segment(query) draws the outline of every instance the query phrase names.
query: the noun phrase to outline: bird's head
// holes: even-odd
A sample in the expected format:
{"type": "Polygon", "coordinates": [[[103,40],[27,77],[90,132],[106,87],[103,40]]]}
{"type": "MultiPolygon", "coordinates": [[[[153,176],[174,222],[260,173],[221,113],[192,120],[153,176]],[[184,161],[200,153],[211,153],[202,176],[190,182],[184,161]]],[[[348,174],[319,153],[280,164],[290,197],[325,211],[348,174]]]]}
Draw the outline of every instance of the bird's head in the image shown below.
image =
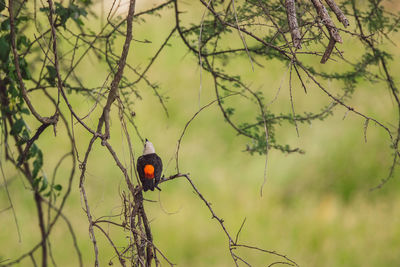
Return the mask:
{"type": "Polygon", "coordinates": [[[144,143],[143,155],[145,155],[155,153],[155,150],[153,145],[146,137],[145,145],[144,143]]]}

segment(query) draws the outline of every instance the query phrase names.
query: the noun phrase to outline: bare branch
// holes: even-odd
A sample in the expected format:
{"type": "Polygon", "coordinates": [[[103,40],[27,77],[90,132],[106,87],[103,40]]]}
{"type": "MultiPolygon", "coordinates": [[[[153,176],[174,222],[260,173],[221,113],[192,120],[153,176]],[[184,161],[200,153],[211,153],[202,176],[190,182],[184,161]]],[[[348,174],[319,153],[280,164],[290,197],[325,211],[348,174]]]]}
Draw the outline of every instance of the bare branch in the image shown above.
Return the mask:
{"type": "Polygon", "coordinates": [[[326,9],[321,2],[321,0],[311,0],[318,14],[321,19],[323,24],[325,25],[331,36],[332,37],[333,37],[336,42],[342,43],[342,39],[338,32],[338,31],[328,13],[326,9]]]}
{"type": "Polygon", "coordinates": [[[20,59],[16,48],[15,35],[15,28],[14,15],[13,5],[14,1],[13,0],[9,0],[9,9],[10,27],[10,31],[11,45],[14,58],[14,63],[18,79],[20,89],[23,97],[29,109],[38,121],[39,121],[44,124],[56,124],[57,122],[56,118],[54,117],[42,117],[36,110],[33,106],[28,96],[21,72],[20,67],[19,59],[20,59]]]}
{"type": "Polygon", "coordinates": [[[85,207],[85,211],[87,215],[89,222],[89,233],[91,241],[92,241],[95,255],[95,264],[94,262],[95,267],[98,267],[99,265],[97,240],[96,239],[93,228],[93,221],[92,216],[90,212],[90,208],[88,202],[84,185],[82,184],[81,188],[80,186],[81,194],[83,196],[85,207]]]}
{"type": "Polygon", "coordinates": [[[136,0],[130,0],[129,9],[127,19],[127,29],[125,42],[123,46],[123,50],[118,64],[118,69],[111,83],[110,90],[108,96],[107,101],[104,107],[102,116],[100,117],[98,125],[98,131],[99,133],[104,122],[105,124],[105,131],[104,135],[105,139],[108,139],[110,134],[109,126],[110,122],[109,114],[110,112],[112,103],[114,102],[118,95],[118,86],[121,80],[123,73],[132,38],[132,22],[135,9],[136,0]]]}
{"type": "Polygon", "coordinates": [[[324,64],[329,59],[332,52],[335,47],[336,42],[334,38],[330,38],[329,43],[322,58],[321,59],[320,63],[324,64]]]}
{"type": "Polygon", "coordinates": [[[301,49],[301,36],[300,32],[298,28],[298,25],[296,13],[294,0],[286,0],[285,3],[289,27],[291,34],[294,47],[298,49],[301,49]]]}
{"type": "Polygon", "coordinates": [[[325,0],[327,4],[328,4],[331,9],[335,14],[337,18],[345,27],[349,26],[349,23],[346,17],[339,7],[337,5],[334,0],[325,0]]]}

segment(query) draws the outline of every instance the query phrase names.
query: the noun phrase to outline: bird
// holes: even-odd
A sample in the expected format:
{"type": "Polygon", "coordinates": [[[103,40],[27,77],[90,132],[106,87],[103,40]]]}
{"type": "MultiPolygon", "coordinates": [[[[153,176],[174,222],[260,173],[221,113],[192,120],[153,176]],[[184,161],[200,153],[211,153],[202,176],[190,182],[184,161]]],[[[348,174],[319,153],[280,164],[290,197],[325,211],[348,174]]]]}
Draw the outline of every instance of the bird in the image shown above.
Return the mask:
{"type": "Polygon", "coordinates": [[[154,187],[155,188],[162,190],[157,186],[160,181],[160,179],[162,172],[163,166],[161,158],[156,154],[153,144],[146,138],[143,151],[143,155],[138,158],[137,163],[137,171],[139,175],[140,181],[141,181],[143,190],[145,191],[149,190],[154,191],[154,187]]]}

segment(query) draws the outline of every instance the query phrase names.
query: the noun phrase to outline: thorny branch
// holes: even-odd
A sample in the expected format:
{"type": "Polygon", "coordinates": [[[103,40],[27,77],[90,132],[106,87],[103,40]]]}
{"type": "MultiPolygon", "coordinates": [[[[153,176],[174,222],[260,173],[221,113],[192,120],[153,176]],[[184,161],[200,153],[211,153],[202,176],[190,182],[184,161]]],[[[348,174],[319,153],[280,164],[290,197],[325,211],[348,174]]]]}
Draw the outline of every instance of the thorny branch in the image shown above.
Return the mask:
{"type": "MultiPolygon", "coordinates": [[[[235,248],[242,247],[259,251],[277,256],[286,260],[290,265],[294,266],[298,266],[296,262],[292,260],[285,255],[278,253],[274,251],[265,250],[255,246],[251,246],[244,244],[239,243],[237,238],[238,234],[234,240],[231,235],[228,231],[224,223],[224,220],[217,215],[211,206],[211,204],[203,195],[195,185],[191,179],[188,174],[177,173],[169,177],[161,179],[160,183],[166,182],[174,179],[184,177],[189,183],[197,195],[203,202],[206,205],[212,216],[212,219],[216,219],[228,239],[229,250],[234,261],[236,266],[239,266],[237,260],[241,258],[235,254],[235,248]]],[[[242,228],[242,226],[239,230],[239,233],[242,228]]]]}

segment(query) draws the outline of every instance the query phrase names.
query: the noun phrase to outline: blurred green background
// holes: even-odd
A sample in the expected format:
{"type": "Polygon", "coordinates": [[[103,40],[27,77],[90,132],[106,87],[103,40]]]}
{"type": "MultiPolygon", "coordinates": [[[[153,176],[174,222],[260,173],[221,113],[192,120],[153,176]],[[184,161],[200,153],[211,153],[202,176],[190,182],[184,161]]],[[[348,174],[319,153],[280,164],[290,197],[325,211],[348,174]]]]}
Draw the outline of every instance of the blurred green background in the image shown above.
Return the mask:
{"type": "MultiPolygon", "coordinates": [[[[277,132],[278,142],[301,148],[307,152],[303,155],[286,155],[272,150],[269,154],[266,184],[261,198],[259,189],[263,181],[265,156],[253,155],[243,152],[248,140],[236,134],[225,121],[216,103],[200,113],[189,127],[182,141],[180,153],[180,171],[190,174],[197,187],[212,204],[213,209],[222,218],[231,234],[235,235],[245,217],[246,222],[240,236],[242,242],[284,254],[302,266],[400,266],[400,185],[397,173],[382,189],[370,192],[389,172],[392,156],[386,133],[371,123],[367,132],[368,143],[364,142],[363,119],[349,113],[343,120],[346,110],[340,107],[334,109],[335,114],[324,121],[317,121],[310,125],[299,125],[300,138],[292,125],[283,125],[277,132]]],[[[184,178],[161,184],[162,192],[145,192],[145,198],[157,201],[146,203],[155,243],[173,263],[183,266],[232,266],[227,239],[216,220],[211,219],[211,214],[184,178]]],[[[200,78],[197,58],[190,54],[179,39],[175,36],[148,73],[148,78],[158,82],[161,94],[170,97],[166,103],[169,113],[167,117],[152,90],[142,81],[137,89],[142,99],[134,98],[135,121],[142,135],[152,141],[164,163],[165,176],[175,174],[175,153],[177,141],[186,123],[198,109],[200,78]]],[[[13,259],[28,250],[40,240],[33,197],[21,175],[6,162],[2,153],[3,167],[21,231],[22,239],[20,243],[11,210],[0,213],[0,260],[13,259]]],[[[117,215],[121,210],[120,192],[125,189],[123,176],[105,148],[96,142],[87,166],[86,186],[93,217],[117,215]]],[[[282,82],[282,88],[271,110],[290,113],[289,91],[285,65],[275,61],[262,62],[265,67],[252,72],[247,57],[239,57],[227,68],[245,73],[246,81],[272,99],[282,82]]],[[[171,12],[165,11],[163,15],[134,25],[134,39],[151,40],[150,44],[133,41],[128,61],[132,66],[144,67],[169,32],[168,23],[173,20],[171,12]]],[[[385,84],[362,82],[349,103],[359,110],[388,124],[396,122],[396,110],[385,84]]],[[[63,212],[72,222],[86,267],[92,265],[94,257],[92,244],[89,238],[87,217],[83,210],[78,187],[79,171],[77,171],[71,195],[63,212]]],[[[44,172],[50,177],[58,160],[70,147],[63,126],[59,123],[57,138],[49,129],[37,143],[45,152],[44,172]]],[[[53,252],[59,266],[77,266],[76,255],[64,221],[59,220],[51,237],[53,252]]],[[[329,99],[309,82],[307,95],[296,81],[293,93],[297,113],[316,111],[330,103],[329,99]]],[[[81,63],[78,71],[87,78],[83,81],[86,86],[98,86],[107,75],[105,65],[97,65],[95,57],[81,63]]],[[[129,165],[129,154],[114,106],[111,143],[125,164],[129,165]]],[[[238,97],[231,97],[227,102],[242,109],[232,119],[242,121],[253,119],[256,106],[238,97]]],[[[106,266],[111,261],[118,265],[113,250],[100,232],[96,232],[99,246],[101,266],[106,266]]],[[[279,258],[247,250],[240,250],[239,254],[256,266],[266,266],[279,258]]],[[[201,106],[215,99],[214,87],[209,76],[203,70],[201,106]]],[[[83,116],[93,105],[92,100],[72,93],[71,101],[78,114],[83,116]]],[[[82,161],[90,136],[77,126],[76,133],[79,156],[82,161]]],[[[400,52],[397,46],[388,44],[387,48],[395,55],[389,67],[395,76],[400,71],[398,59],[400,52]]],[[[110,227],[106,228],[119,246],[125,246],[128,234],[110,227]]],[[[344,44],[339,47],[350,57],[357,57],[357,47],[352,46],[353,39],[344,36],[344,44]]],[[[65,186],[71,160],[66,160],[59,169],[56,180],[65,186]]],[[[142,145],[130,126],[135,158],[142,153],[142,145]]],[[[0,210],[9,205],[3,184],[0,188],[0,210]]],[[[92,126],[96,125],[100,108],[86,120],[92,126]]],[[[324,68],[332,70],[342,67],[340,62],[329,62],[324,68]]],[[[190,13],[191,20],[200,22],[203,8],[197,14],[190,13]]],[[[339,92],[337,85],[324,82],[328,89],[339,92]]],[[[19,266],[30,266],[31,262],[25,259],[19,266]]],[[[38,104],[42,95],[37,94],[32,97],[38,104]]],[[[45,114],[49,110],[44,104],[39,110],[45,114]]],[[[397,44],[400,40],[398,33],[392,39],[397,44]]],[[[399,5],[393,2],[389,7],[400,9],[399,5]]],[[[32,121],[31,130],[37,129],[37,124],[32,121]]],[[[240,39],[237,35],[233,40],[240,45],[240,39]]],[[[152,4],[148,3],[138,7],[144,9],[152,4]]],[[[315,58],[315,66],[320,58],[315,58]]]]}

